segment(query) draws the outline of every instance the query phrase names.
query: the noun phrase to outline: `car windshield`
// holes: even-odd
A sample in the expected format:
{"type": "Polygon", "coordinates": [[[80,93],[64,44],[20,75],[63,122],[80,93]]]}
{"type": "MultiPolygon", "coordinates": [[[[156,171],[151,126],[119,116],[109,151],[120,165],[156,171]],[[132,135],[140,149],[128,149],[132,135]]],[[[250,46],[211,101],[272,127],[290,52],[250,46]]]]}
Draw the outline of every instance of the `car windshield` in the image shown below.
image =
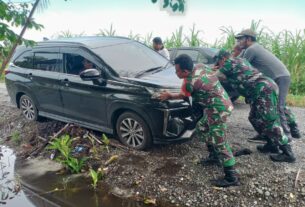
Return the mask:
{"type": "Polygon", "coordinates": [[[134,77],[140,73],[142,73],[145,71],[149,71],[152,69],[165,67],[169,61],[165,58],[153,50],[142,44],[134,41],[130,41],[130,42],[114,45],[104,47],[94,48],[93,51],[98,55],[111,67],[122,77],[134,77]]]}

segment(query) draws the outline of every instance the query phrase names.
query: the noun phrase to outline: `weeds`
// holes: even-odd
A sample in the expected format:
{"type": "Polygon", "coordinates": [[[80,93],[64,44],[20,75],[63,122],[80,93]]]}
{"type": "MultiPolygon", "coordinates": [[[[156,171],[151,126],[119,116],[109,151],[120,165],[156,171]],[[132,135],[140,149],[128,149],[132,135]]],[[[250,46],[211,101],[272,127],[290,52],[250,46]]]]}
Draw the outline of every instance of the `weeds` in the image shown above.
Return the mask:
{"type": "Polygon", "coordinates": [[[21,141],[20,132],[16,131],[14,131],[11,136],[13,137],[11,138],[14,145],[20,145],[21,141]]]}
{"type": "Polygon", "coordinates": [[[69,135],[64,135],[59,138],[55,138],[54,141],[50,142],[50,146],[48,146],[48,149],[57,150],[60,152],[60,155],[56,160],[61,163],[68,169],[73,173],[79,173],[83,167],[87,159],[86,157],[78,159],[73,157],[72,157],[71,153],[72,149],[71,144],[72,144],[72,140],[69,135]]]}
{"type": "Polygon", "coordinates": [[[92,184],[91,184],[95,190],[97,186],[97,182],[102,178],[104,174],[101,168],[100,168],[96,171],[92,169],[90,169],[90,175],[92,179],[92,184]]]}

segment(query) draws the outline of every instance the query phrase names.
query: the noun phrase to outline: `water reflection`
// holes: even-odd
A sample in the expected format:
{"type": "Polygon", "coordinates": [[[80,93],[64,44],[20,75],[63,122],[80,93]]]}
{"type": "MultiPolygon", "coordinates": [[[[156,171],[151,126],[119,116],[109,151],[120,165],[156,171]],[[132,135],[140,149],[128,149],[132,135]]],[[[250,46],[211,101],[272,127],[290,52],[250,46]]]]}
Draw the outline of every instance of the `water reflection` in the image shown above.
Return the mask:
{"type": "MultiPolygon", "coordinates": [[[[130,198],[122,198],[111,193],[112,189],[106,184],[100,183],[98,190],[94,191],[90,184],[90,178],[86,178],[81,175],[59,175],[55,173],[59,169],[59,165],[55,164],[49,160],[43,159],[18,160],[11,149],[0,145],[0,206],[11,207],[58,207],[63,206],[70,207],[98,207],[102,206],[109,207],[146,207],[151,205],[145,205],[142,199],[140,202],[130,198]]],[[[174,206],[165,203],[157,206],[169,207],[174,206]]],[[[130,189],[124,189],[126,192],[130,189]]]]}
{"type": "Polygon", "coordinates": [[[27,197],[26,193],[22,190],[21,191],[21,186],[19,178],[15,175],[14,170],[14,166],[16,157],[11,149],[8,148],[3,146],[0,146],[0,206],[13,207],[31,207],[35,206],[27,199],[27,197]]]}

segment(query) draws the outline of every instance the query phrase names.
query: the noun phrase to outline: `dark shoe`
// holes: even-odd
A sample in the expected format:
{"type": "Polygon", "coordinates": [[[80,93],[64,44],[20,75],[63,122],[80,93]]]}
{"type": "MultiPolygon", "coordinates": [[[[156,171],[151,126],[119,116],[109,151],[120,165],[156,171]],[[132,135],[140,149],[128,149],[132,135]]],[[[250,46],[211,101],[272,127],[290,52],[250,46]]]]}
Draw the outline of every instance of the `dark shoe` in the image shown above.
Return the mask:
{"type": "Polygon", "coordinates": [[[219,179],[211,181],[211,184],[217,187],[223,187],[238,186],[240,185],[239,176],[234,167],[224,167],[224,172],[225,174],[224,178],[219,179]]]}
{"type": "Polygon", "coordinates": [[[233,153],[234,157],[236,157],[244,155],[248,155],[252,153],[253,152],[249,149],[248,148],[244,148],[244,149],[239,150],[233,153]]]}
{"type": "Polygon", "coordinates": [[[289,144],[283,145],[279,146],[279,147],[283,152],[280,154],[274,155],[270,155],[271,160],[275,162],[286,162],[291,163],[295,162],[296,159],[293,152],[292,151],[291,146],[289,144]]]}
{"type": "Polygon", "coordinates": [[[301,135],[299,130],[296,124],[292,125],[289,125],[290,129],[291,136],[294,138],[301,138],[301,135]]]}
{"type": "Polygon", "coordinates": [[[257,150],[262,153],[279,153],[279,151],[278,146],[277,146],[273,144],[267,143],[264,145],[259,145],[257,146],[257,150]]]}
{"type": "Polygon", "coordinates": [[[255,137],[251,138],[248,139],[249,142],[261,143],[265,143],[267,140],[264,136],[260,135],[256,135],[255,137]]]}
{"type": "Polygon", "coordinates": [[[218,156],[214,153],[210,153],[209,156],[200,160],[200,164],[204,166],[219,165],[221,165],[221,163],[218,156]]]}

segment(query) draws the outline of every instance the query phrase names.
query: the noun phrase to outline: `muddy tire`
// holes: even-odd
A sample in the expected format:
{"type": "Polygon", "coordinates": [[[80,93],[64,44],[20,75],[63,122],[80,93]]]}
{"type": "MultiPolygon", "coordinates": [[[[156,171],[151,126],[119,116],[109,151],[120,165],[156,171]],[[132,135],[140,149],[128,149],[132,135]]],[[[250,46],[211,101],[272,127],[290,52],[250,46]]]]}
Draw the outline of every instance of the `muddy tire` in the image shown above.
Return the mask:
{"type": "Polygon", "coordinates": [[[122,114],[121,114],[117,120],[116,125],[116,131],[120,141],[125,145],[134,149],[141,150],[145,149],[151,146],[152,142],[152,138],[149,127],[148,127],[146,123],[141,117],[136,114],[132,112],[126,112],[122,114]]]}
{"type": "Polygon", "coordinates": [[[20,109],[24,117],[29,121],[37,121],[38,119],[38,111],[34,102],[30,97],[26,95],[22,95],[19,101],[19,103],[20,109]]]}

